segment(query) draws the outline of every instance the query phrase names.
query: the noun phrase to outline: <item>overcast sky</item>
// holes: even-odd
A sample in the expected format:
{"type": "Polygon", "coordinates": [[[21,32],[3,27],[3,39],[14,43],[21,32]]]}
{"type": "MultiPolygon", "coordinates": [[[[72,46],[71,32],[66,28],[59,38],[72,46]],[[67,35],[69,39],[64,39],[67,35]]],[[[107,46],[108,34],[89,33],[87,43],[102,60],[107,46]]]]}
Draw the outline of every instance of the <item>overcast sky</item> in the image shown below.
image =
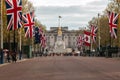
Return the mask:
{"type": "Polygon", "coordinates": [[[97,14],[100,13],[102,14],[102,12],[106,7],[108,3],[108,0],[28,0],[31,1],[33,3],[33,7],[34,6],[36,11],[35,12],[36,17],[42,24],[46,25],[47,29],[49,30],[50,27],[57,27],[58,25],[58,16],[62,16],[61,21],[61,26],[68,26],[70,30],[71,29],[75,29],[73,30],[79,29],[79,27],[86,27],[88,25],[88,21],[90,21],[93,17],[97,17],[97,14]]]}

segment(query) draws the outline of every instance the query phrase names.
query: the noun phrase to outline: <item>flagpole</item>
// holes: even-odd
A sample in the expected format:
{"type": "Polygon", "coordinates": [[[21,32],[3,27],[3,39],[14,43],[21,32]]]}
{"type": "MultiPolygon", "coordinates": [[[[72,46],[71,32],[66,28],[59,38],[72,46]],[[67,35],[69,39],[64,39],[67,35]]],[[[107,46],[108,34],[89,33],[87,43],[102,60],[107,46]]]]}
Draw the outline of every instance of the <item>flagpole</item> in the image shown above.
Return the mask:
{"type": "Polygon", "coordinates": [[[8,38],[9,50],[11,50],[10,45],[11,45],[10,42],[10,32],[9,30],[8,38]]]}
{"type": "Polygon", "coordinates": [[[20,30],[20,43],[19,48],[20,46],[20,52],[21,50],[21,42],[22,44],[21,37],[21,28],[20,30]]]}
{"type": "Polygon", "coordinates": [[[1,51],[0,55],[1,53],[0,64],[3,64],[4,62],[4,55],[2,49],[3,51],[3,25],[2,16],[3,16],[2,12],[3,12],[2,8],[3,4],[2,5],[3,1],[4,0],[1,0],[1,34],[0,32],[1,38],[1,40],[0,51],[1,49],[0,53],[1,51]]]}
{"type": "Polygon", "coordinates": [[[58,21],[58,27],[62,26],[60,24],[60,20],[61,16],[59,16],[58,21]]]}
{"type": "Polygon", "coordinates": [[[14,34],[13,32],[14,36],[13,34],[13,41],[14,49],[13,49],[15,53],[16,49],[16,42],[15,37],[16,39],[15,31],[14,29],[14,34]]]}
{"type": "Polygon", "coordinates": [[[21,46],[22,40],[21,32],[21,28],[20,27],[19,34],[19,40],[20,38],[19,45],[19,60],[21,60],[22,56],[22,51],[20,50],[22,50],[21,46]]]}
{"type": "MultiPolygon", "coordinates": [[[[91,52],[92,52],[92,44],[93,44],[92,38],[90,38],[90,42],[91,42],[91,52]]],[[[89,36],[92,37],[92,35],[93,33],[89,36]]],[[[90,26],[91,27],[91,30],[92,30],[92,26],[90,26]]],[[[92,32],[92,31],[91,31],[92,32]]]]}
{"type": "Polygon", "coordinates": [[[93,42],[91,39],[91,51],[92,53],[92,48],[93,42]]]}
{"type": "Polygon", "coordinates": [[[3,49],[3,25],[2,14],[3,10],[2,9],[2,4],[3,6],[2,1],[4,0],[1,0],[1,49],[3,49]]]}
{"type": "Polygon", "coordinates": [[[99,37],[98,35],[98,39],[99,51],[100,49],[100,44],[101,46],[100,39],[100,29],[99,20],[100,22],[99,18],[100,14],[98,12],[98,26],[99,34],[98,32],[99,37]]]}
{"type": "MultiPolygon", "coordinates": [[[[92,41],[92,38],[89,39],[91,40],[91,51],[92,51],[93,41],[92,41]]],[[[90,36],[91,37],[91,36],[90,36]]]]}

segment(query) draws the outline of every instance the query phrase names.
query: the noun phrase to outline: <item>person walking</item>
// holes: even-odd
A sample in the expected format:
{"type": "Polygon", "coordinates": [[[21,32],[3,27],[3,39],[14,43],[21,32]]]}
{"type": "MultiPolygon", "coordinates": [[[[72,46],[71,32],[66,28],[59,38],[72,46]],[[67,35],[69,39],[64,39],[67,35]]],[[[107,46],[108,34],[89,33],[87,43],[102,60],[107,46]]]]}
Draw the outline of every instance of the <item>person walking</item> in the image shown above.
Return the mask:
{"type": "Polygon", "coordinates": [[[16,62],[17,61],[16,56],[16,52],[12,52],[11,58],[12,56],[12,62],[16,62]]]}
{"type": "Polygon", "coordinates": [[[11,63],[10,62],[10,55],[9,51],[6,52],[7,56],[6,55],[7,62],[11,63]]]}
{"type": "Polygon", "coordinates": [[[1,47],[0,52],[0,64],[3,64],[4,63],[4,59],[3,50],[1,47]]]}

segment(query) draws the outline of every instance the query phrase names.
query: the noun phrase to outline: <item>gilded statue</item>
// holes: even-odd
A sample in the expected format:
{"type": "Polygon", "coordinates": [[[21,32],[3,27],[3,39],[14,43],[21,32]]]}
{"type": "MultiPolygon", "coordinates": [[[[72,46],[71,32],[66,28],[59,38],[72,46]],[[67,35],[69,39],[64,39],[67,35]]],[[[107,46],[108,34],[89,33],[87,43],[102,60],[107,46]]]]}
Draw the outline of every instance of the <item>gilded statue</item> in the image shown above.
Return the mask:
{"type": "Polygon", "coordinates": [[[62,35],[62,31],[60,26],[58,29],[58,35],[61,36],[62,35]]]}

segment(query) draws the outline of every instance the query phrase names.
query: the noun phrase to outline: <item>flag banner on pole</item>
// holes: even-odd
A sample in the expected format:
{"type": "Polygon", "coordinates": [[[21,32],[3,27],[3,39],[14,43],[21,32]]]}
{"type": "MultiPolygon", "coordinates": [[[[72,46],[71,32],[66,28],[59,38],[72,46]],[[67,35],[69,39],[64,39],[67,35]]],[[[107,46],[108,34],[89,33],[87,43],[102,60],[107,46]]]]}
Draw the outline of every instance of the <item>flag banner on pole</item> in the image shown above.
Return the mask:
{"type": "Polygon", "coordinates": [[[40,31],[39,33],[39,29],[40,28],[36,27],[34,29],[34,35],[35,39],[34,40],[34,44],[37,44],[41,42],[40,38],[41,36],[40,31]]]}
{"type": "Polygon", "coordinates": [[[86,31],[84,31],[84,43],[86,46],[90,46],[90,37],[91,33],[86,31]]]}
{"type": "Polygon", "coordinates": [[[79,47],[83,46],[83,35],[80,34],[77,39],[77,47],[79,47]]]}
{"type": "Polygon", "coordinates": [[[44,32],[41,37],[41,45],[44,49],[46,46],[46,38],[44,32]]]}
{"type": "Polygon", "coordinates": [[[43,49],[44,48],[46,47],[46,37],[42,29],[42,27],[39,27],[40,38],[40,42],[43,49]]]}
{"type": "Polygon", "coordinates": [[[32,38],[33,37],[33,33],[34,23],[35,25],[34,20],[34,12],[30,12],[25,14],[24,13],[22,20],[23,18],[24,24],[25,34],[25,38],[26,37],[32,38]]]}
{"type": "Polygon", "coordinates": [[[98,28],[92,25],[91,26],[91,33],[92,41],[95,42],[96,42],[96,35],[98,28]]]}
{"type": "Polygon", "coordinates": [[[119,17],[117,13],[114,13],[109,11],[108,13],[109,21],[109,25],[110,29],[111,37],[116,38],[117,38],[117,30],[118,18],[119,17]]]}
{"type": "Polygon", "coordinates": [[[44,48],[46,46],[46,42],[45,44],[46,40],[44,33],[41,26],[40,28],[39,26],[39,30],[40,38],[39,39],[42,47],[44,48]]]}
{"type": "Polygon", "coordinates": [[[42,34],[43,34],[43,32],[42,27],[39,27],[39,33],[42,34]]]}
{"type": "Polygon", "coordinates": [[[21,23],[22,19],[22,0],[5,0],[7,13],[7,30],[15,30],[22,27],[22,21],[21,23]]]}

